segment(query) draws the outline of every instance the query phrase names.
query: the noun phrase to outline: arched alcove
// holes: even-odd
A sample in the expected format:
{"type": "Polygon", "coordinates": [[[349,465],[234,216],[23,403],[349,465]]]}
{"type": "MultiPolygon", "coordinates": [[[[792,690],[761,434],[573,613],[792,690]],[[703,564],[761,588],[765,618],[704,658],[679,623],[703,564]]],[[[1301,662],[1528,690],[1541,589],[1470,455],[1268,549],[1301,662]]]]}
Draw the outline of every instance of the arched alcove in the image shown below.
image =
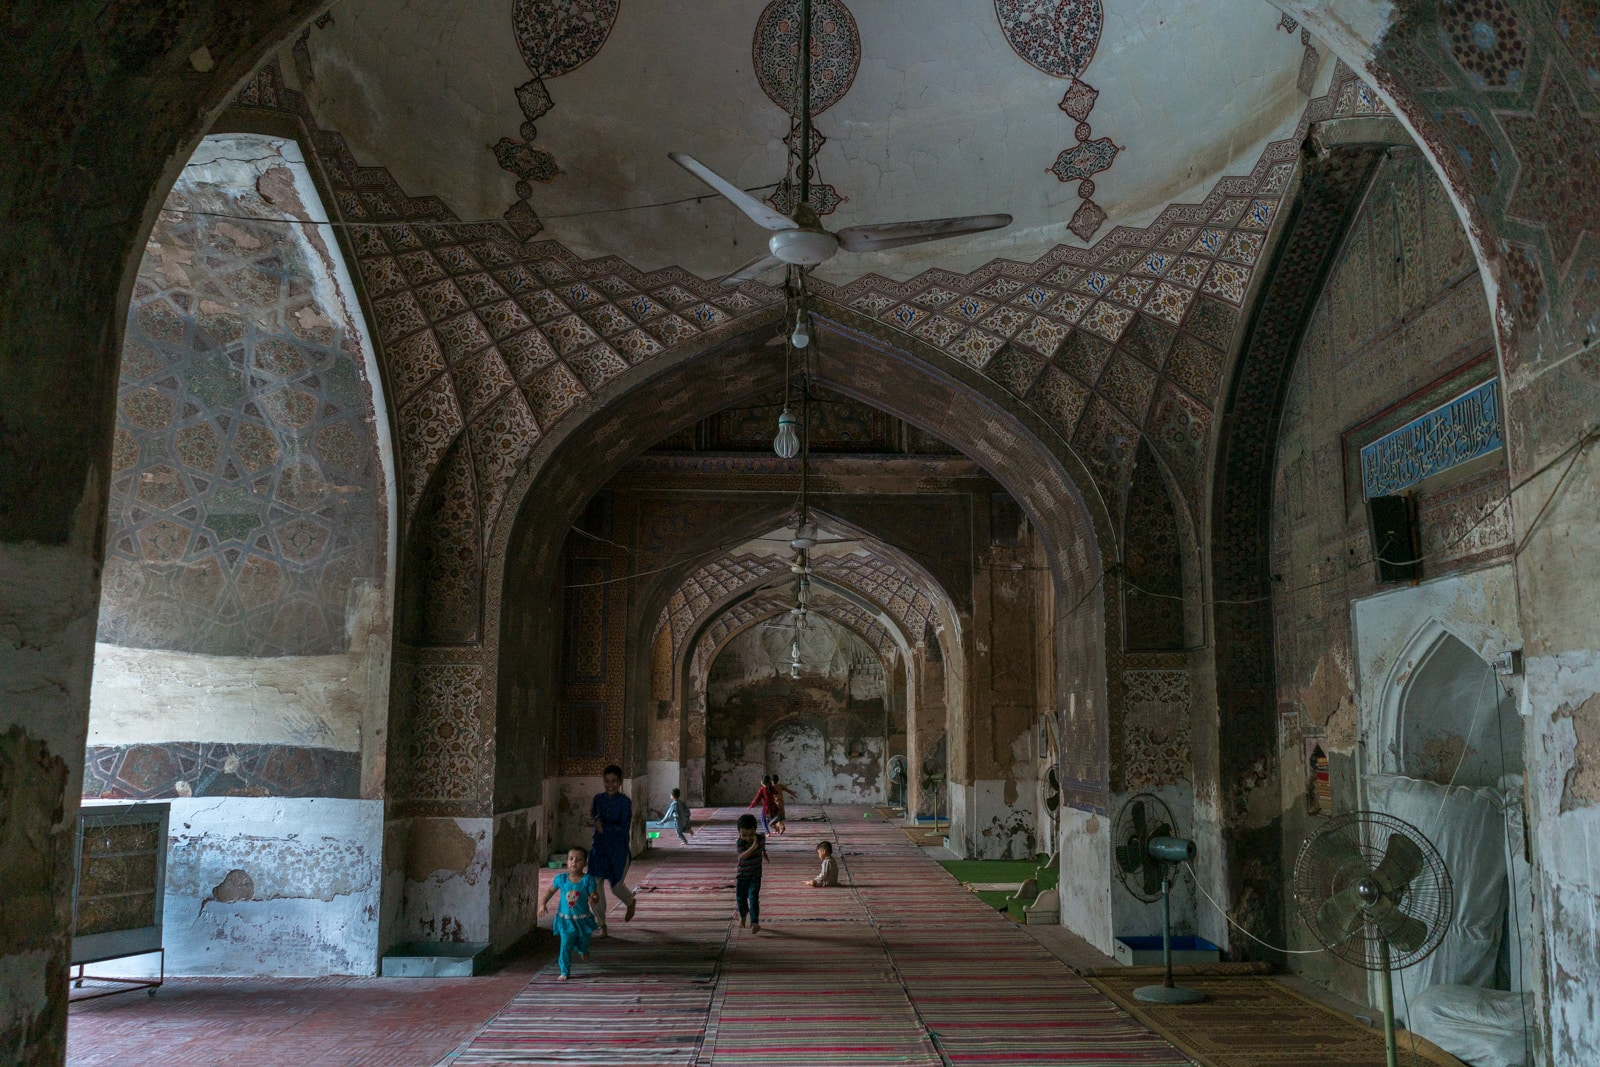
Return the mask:
{"type": "Polygon", "coordinates": [[[166,971],[201,974],[373,974],[380,948],[382,816],[394,578],[394,470],[384,397],[375,353],[349,273],[299,144],[284,137],[239,133],[209,135],[187,161],[147,240],[127,317],[113,448],[104,587],[100,607],[83,784],[85,802],[164,800],[173,805],[165,912],[196,917],[167,927],[166,971]]]}
{"type": "Polygon", "coordinates": [[[1496,786],[1506,774],[1522,774],[1522,725],[1511,696],[1502,688],[1491,665],[1453,635],[1443,633],[1430,648],[1404,688],[1399,716],[1400,770],[1408,776],[1463,786],[1496,786]]]}

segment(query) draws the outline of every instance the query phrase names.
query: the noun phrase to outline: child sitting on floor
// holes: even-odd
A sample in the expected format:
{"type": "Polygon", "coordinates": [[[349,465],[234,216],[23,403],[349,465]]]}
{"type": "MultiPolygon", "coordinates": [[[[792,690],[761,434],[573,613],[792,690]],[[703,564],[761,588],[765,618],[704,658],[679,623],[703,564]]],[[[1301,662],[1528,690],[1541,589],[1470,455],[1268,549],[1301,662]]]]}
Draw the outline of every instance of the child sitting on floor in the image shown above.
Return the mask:
{"type": "Polygon", "coordinates": [[[760,933],[759,899],[762,874],[762,863],[765,857],[766,836],[757,832],[757,821],[754,815],[742,814],[737,821],[738,837],[736,844],[738,855],[736,882],[736,898],[741,927],[745,926],[748,918],[752,933],[760,933]]]}
{"type": "Polygon", "coordinates": [[[593,876],[586,873],[589,852],[581,846],[574,846],[568,851],[565,871],[557,874],[541,899],[539,912],[544,914],[553,895],[560,894],[557,914],[551,926],[560,939],[559,966],[560,972],[558,980],[569,980],[573,953],[587,960],[591,936],[597,926],[594,909],[600,905],[599,884],[593,876]]]}
{"type": "Polygon", "coordinates": [[[833,857],[833,847],[831,842],[824,840],[817,843],[816,850],[822,865],[817,876],[800,884],[815,888],[828,887],[838,886],[838,867],[837,862],[833,857]]]}

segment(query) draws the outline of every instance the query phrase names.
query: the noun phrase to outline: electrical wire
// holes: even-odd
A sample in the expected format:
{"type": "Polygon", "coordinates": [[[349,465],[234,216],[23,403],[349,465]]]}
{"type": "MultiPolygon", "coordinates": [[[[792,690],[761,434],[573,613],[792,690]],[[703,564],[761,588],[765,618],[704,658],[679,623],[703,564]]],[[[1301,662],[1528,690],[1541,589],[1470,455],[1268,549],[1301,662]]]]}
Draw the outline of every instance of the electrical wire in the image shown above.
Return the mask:
{"type": "Polygon", "coordinates": [[[1326,953],[1330,950],[1326,947],[1304,950],[1297,950],[1274,945],[1253,934],[1230,915],[1205,889],[1192,865],[1188,860],[1182,863],[1190,876],[1193,886],[1230,925],[1237,929],[1247,937],[1272,951],[1289,955],[1313,955],[1326,953]]]}
{"type": "MultiPolygon", "coordinates": [[[[501,217],[478,219],[443,218],[427,216],[407,219],[381,221],[362,221],[323,219],[319,220],[265,216],[187,208],[163,208],[161,213],[166,213],[264,223],[341,227],[349,229],[378,228],[422,225],[448,227],[491,225],[504,225],[507,220],[501,217]]],[[[537,216],[540,221],[561,220],[627,212],[649,210],[689,203],[721,199],[720,194],[712,192],[670,200],[537,216]]],[[[746,192],[757,193],[775,188],[778,182],[747,188],[746,192]]]]}

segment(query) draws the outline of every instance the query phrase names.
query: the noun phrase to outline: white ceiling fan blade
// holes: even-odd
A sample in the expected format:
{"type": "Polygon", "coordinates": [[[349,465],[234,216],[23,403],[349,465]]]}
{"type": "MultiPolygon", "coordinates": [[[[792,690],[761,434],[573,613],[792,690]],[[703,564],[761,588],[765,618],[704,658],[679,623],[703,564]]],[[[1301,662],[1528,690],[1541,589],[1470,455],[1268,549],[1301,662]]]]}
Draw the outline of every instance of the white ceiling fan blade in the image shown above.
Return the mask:
{"type": "Polygon", "coordinates": [[[882,251],[898,247],[1002,228],[1014,221],[1010,214],[989,214],[985,215],[846,227],[835,234],[843,250],[857,253],[882,251]]]}
{"type": "Polygon", "coordinates": [[[764,253],[723,278],[720,283],[723,287],[735,288],[775,269],[785,266],[782,262],[772,255],[764,253]]]}
{"type": "Polygon", "coordinates": [[[668,157],[734,204],[755,222],[767,229],[777,231],[794,229],[798,226],[794,221],[720,176],[694,158],[684,153],[669,152],[668,157]]]}

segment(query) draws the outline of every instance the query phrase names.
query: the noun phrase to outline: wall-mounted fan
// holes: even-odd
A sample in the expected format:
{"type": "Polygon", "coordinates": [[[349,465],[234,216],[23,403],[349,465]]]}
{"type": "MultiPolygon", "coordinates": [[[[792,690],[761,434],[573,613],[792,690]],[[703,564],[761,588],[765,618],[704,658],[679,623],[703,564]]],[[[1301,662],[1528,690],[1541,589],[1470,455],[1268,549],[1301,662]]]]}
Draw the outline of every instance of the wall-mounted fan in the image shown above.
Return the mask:
{"type": "Polygon", "coordinates": [[[1176,865],[1194,860],[1197,848],[1192,840],[1174,836],[1175,822],[1168,806],[1154,794],[1142,793],[1129,798],[1118,812],[1113,831],[1115,865],[1123,886],[1138,899],[1150,903],[1159,899],[1162,903],[1164,979],[1162,985],[1141,987],[1134,990],[1134,996],[1141,1001],[1170,1004],[1196,1003],[1205,999],[1201,991],[1175,986],[1172,968],[1170,892],[1176,865]]]}
{"type": "Polygon", "coordinates": [[[810,201],[812,127],[810,109],[812,0],[802,0],[801,7],[797,96],[800,100],[797,151],[791,154],[798,189],[793,214],[787,215],[754,197],[686,153],[671,152],[668,157],[731,202],[755,222],[771,232],[767,252],[723,279],[724,286],[737,286],[783,264],[805,270],[825,262],[840,250],[851,252],[874,252],[1000,228],[1013,221],[1010,214],[993,214],[847,227],[835,233],[824,229],[810,201]]]}
{"type": "Polygon", "coordinates": [[[1443,940],[1454,914],[1453,887],[1448,868],[1436,847],[1414,825],[1379,811],[1355,811],[1335,817],[1302,844],[1294,865],[1294,889],[1300,915],[1319,942],[1334,955],[1367,970],[1379,972],[1388,1067],[1398,1063],[1391,971],[1411,965],[1431,954],[1443,940]]]}

